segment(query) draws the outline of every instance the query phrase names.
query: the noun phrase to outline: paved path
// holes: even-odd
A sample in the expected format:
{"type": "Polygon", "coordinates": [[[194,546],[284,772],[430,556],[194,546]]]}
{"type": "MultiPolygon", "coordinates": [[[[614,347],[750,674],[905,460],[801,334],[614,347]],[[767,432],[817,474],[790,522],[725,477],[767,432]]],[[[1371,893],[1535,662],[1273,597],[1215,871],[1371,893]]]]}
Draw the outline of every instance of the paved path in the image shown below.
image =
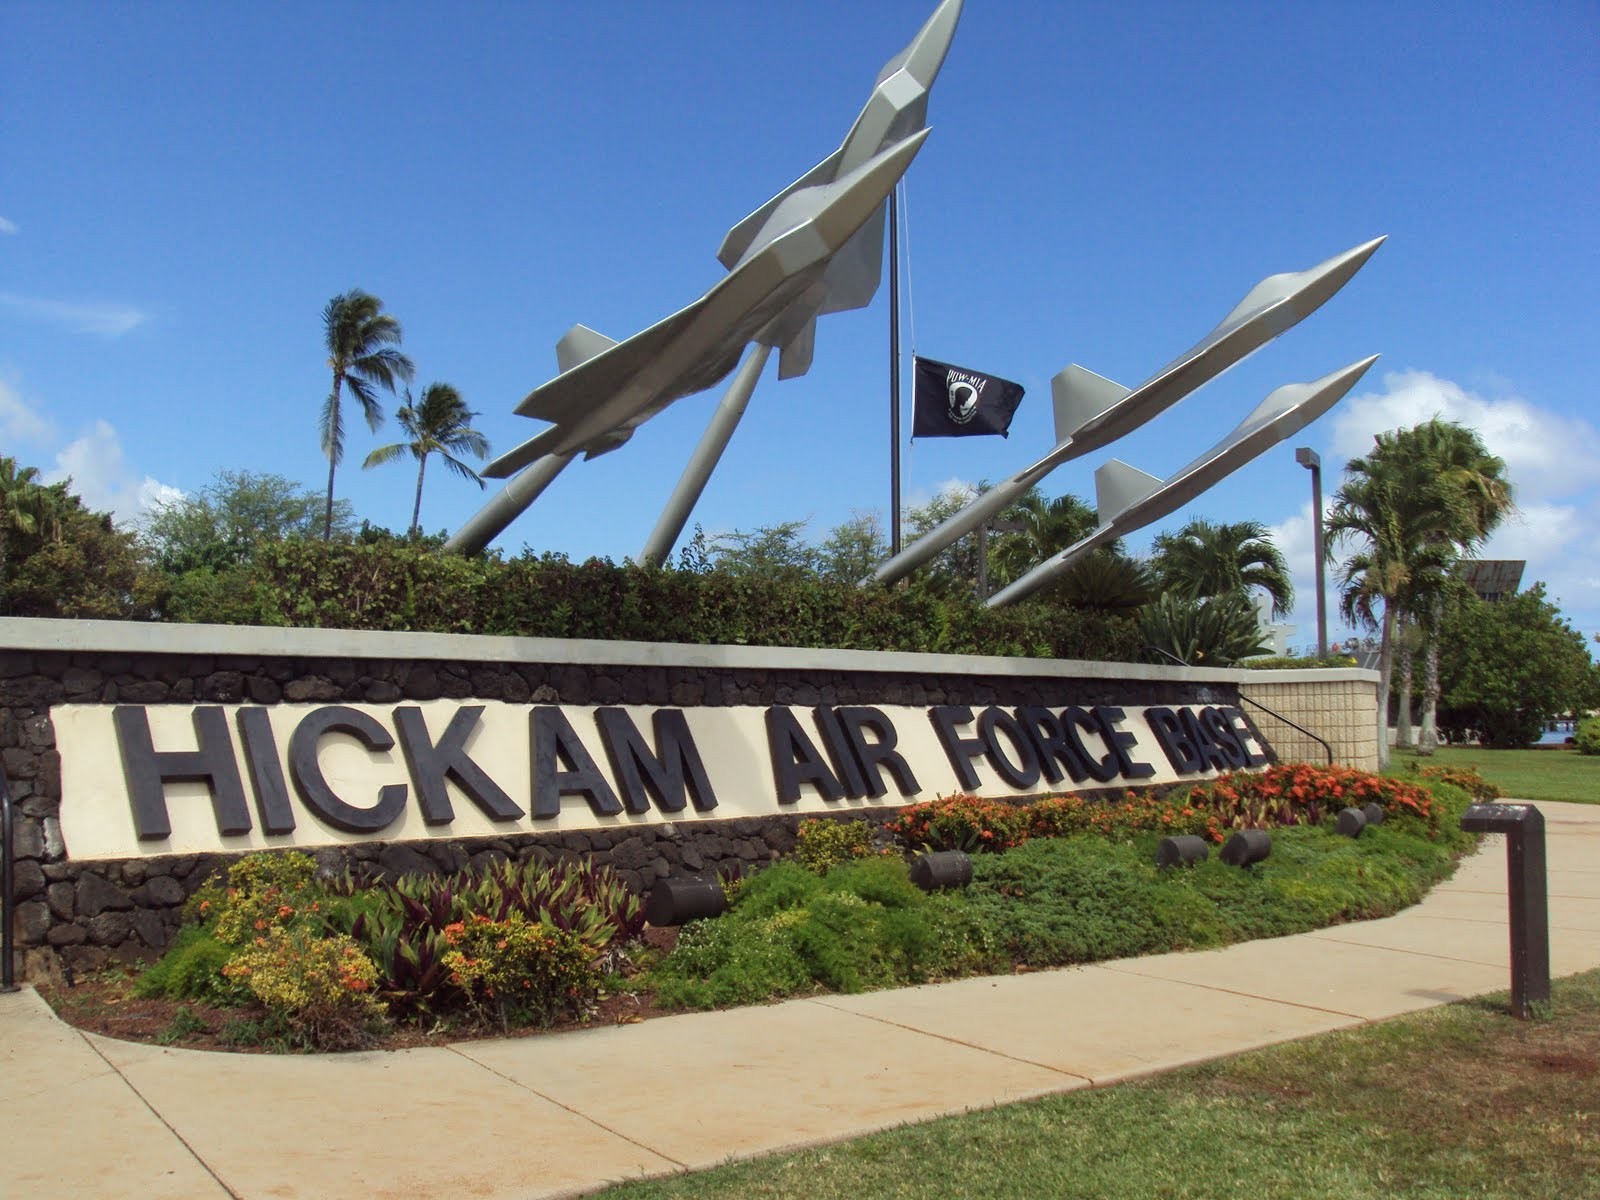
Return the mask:
{"type": "MultiPolygon", "coordinates": [[[[59,1022],[31,990],[0,998],[0,1176],[9,1195],[43,1197],[235,1197],[253,1200],[320,1200],[332,1196],[521,1199],[575,1194],[630,1177],[679,1171],[1050,1093],[1121,1080],[1297,1037],[1360,1024],[1509,986],[1505,853],[1495,837],[1422,904],[1392,918],[1202,953],[1172,954],[1085,967],[669,1018],[555,1036],[466,1042],[445,1047],[320,1057],[219,1054],[125,1043],[81,1033],[59,1022]]],[[[1600,967],[1600,807],[1543,803],[1547,824],[1553,974],[1600,967]]]]}

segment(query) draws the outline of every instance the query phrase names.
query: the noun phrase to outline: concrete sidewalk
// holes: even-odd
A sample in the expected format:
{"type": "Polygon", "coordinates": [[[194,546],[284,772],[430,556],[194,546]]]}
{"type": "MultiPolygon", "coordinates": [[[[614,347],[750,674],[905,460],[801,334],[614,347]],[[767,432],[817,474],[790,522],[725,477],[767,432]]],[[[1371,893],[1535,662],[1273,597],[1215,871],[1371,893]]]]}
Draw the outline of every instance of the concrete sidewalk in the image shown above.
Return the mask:
{"type": "MultiPolygon", "coordinates": [[[[851,996],[830,996],[553,1036],[466,1042],[444,1047],[320,1057],[217,1054],[126,1043],[80,1033],[58,1021],[32,991],[0,997],[0,1179],[18,1196],[305,1198],[339,1196],[525,1198],[570,1195],[640,1175],[669,1173],[1080,1087],[1103,1084],[1506,988],[1509,982],[1505,852],[1497,836],[1422,904],[1392,918],[1225,949],[851,996]]],[[[1557,977],[1600,965],[1600,807],[1546,803],[1552,968],[1557,977]]]]}

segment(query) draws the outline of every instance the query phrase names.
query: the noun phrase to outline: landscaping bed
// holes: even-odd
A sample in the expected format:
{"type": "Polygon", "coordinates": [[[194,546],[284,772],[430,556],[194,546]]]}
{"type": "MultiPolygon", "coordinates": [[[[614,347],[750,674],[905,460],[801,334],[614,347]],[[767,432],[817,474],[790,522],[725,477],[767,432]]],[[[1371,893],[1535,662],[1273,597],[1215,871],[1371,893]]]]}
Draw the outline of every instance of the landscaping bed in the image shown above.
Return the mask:
{"type": "Polygon", "coordinates": [[[274,1051],[404,1047],[475,1037],[640,1020],[669,1011],[763,1002],[825,991],[846,992],[1228,944],[1390,914],[1421,899],[1473,841],[1458,829],[1461,810],[1495,791],[1470,773],[1410,781],[1353,771],[1293,765],[1110,802],[1065,796],[1020,806],[959,796],[905,809],[877,833],[864,820],[803,822],[793,858],[726,885],[728,911],[679,931],[645,926],[642,903],[608,869],[584,863],[504,863],[454,877],[318,878],[308,855],[248,855],[190,898],[185,929],[158,962],[42,991],[67,1021],[107,1035],[197,1048],[274,1051]],[[1153,864],[1163,836],[1194,835],[1213,847],[1244,828],[1272,830],[1271,856],[1245,869],[1211,858],[1192,867],[1159,869],[1153,864]],[[970,851],[972,882],[965,889],[926,893],[911,882],[907,859],[924,850],[970,851]],[[1384,816],[1354,839],[1334,832],[1338,812],[1375,804],[1384,816]]]}

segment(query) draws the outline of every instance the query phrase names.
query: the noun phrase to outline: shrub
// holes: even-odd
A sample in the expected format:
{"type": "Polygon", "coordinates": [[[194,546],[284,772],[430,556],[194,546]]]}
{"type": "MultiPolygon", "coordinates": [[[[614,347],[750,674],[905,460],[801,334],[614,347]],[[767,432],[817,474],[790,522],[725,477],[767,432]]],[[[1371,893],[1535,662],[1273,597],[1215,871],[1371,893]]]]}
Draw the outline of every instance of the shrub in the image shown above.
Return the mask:
{"type": "Polygon", "coordinates": [[[562,1015],[579,1015],[598,991],[601,977],[595,963],[595,952],[577,934],[529,919],[516,910],[497,920],[478,913],[466,921],[452,923],[442,932],[449,947],[442,960],[451,982],[481,1014],[493,1014],[507,1031],[514,1024],[534,1023],[546,1026],[562,1015]]]}
{"type": "Polygon", "coordinates": [[[221,971],[228,978],[242,983],[277,1017],[283,1019],[295,1043],[306,1048],[329,1051],[355,1048],[366,1043],[374,1027],[382,1023],[386,1009],[373,993],[378,974],[374,965],[350,937],[339,934],[318,936],[306,930],[275,928],[239,951],[221,971]]]}
{"type": "MultiPolygon", "coordinates": [[[[349,874],[334,885],[335,896],[326,911],[330,924],[350,935],[367,950],[378,968],[380,993],[399,1011],[434,1011],[458,1006],[469,994],[451,985],[446,930],[482,919],[501,924],[517,918],[527,926],[547,926],[584,947],[590,959],[597,961],[612,945],[637,936],[644,925],[643,904],[609,868],[586,863],[542,864],[531,860],[525,863],[505,861],[452,877],[405,876],[393,881],[362,884],[349,874]]],[[[544,1020],[537,1004],[530,1012],[544,1020]]]]}
{"type": "Polygon", "coordinates": [[[1180,878],[1163,877],[1152,864],[1152,857],[1131,846],[1110,844],[1098,838],[1038,839],[1005,854],[974,861],[974,878],[964,901],[998,944],[1014,960],[1040,967],[1134,956],[1155,951],[1212,946],[1226,941],[1226,926],[1198,893],[1180,878]]]}
{"type": "Polygon", "coordinates": [[[826,874],[831,868],[840,863],[865,857],[872,853],[872,828],[865,820],[841,821],[817,819],[801,821],[797,831],[795,855],[804,866],[819,874],[826,874]]]}
{"type": "Polygon", "coordinates": [[[670,1007],[705,1007],[761,1001],[823,987],[845,992],[923,981],[969,971],[990,960],[981,929],[950,897],[925,895],[910,882],[905,864],[896,858],[879,857],[838,864],[824,879],[795,863],[781,863],[748,879],[730,910],[715,921],[698,922],[684,930],[674,951],[650,974],[658,1003],[670,1007]]]}
{"type": "Polygon", "coordinates": [[[186,915],[208,926],[217,940],[227,946],[241,947],[272,931],[284,929],[309,920],[319,925],[327,894],[315,880],[315,862],[307,853],[254,853],[237,860],[228,868],[225,885],[212,878],[188,900],[186,915]]]}
{"type": "Polygon", "coordinates": [[[884,826],[887,830],[910,845],[935,850],[961,850],[970,853],[1004,850],[1020,844],[1028,835],[1027,807],[1005,801],[985,799],[958,793],[929,802],[905,807],[884,826]]]}
{"type": "Polygon", "coordinates": [[[595,560],[575,564],[558,555],[468,559],[402,543],[327,542],[313,539],[262,543],[254,552],[246,577],[208,588],[202,580],[186,580],[178,611],[185,620],[279,625],[721,644],[757,644],[1129,661],[1140,647],[1132,618],[1047,603],[1024,603],[991,613],[968,595],[944,594],[921,580],[896,589],[866,588],[800,571],[768,572],[656,570],[595,560]]]}
{"type": "Polygon", "coordinates": [[[1476,802],[1487,802],[1503,798],[1506,794],[1502,788],[1484,778],[1476,767],[1468,767],[1433,765],[1422,765],[1411,759],[1411,768],[1426,787],[1440,782],[1462,789],[1476,802]]]}
{"type": "Polygon", "coordinates": [[[136,996],[196,1000],[217,1004],[238,1004],[244,997],[244,990],[225,977],[222,970],[236,950],[220,942],[210,930],[195,925],[183,928],[159,960],[143,971],[133,984],[133,991],[136,996]]]}
{"type": "Polygon", "coordinates": [[[1585,755],[1600,755],[1600,716],[1592,716],[1579,721],[1576,729],[1575,742],[1579,753],[1585,755]]]}

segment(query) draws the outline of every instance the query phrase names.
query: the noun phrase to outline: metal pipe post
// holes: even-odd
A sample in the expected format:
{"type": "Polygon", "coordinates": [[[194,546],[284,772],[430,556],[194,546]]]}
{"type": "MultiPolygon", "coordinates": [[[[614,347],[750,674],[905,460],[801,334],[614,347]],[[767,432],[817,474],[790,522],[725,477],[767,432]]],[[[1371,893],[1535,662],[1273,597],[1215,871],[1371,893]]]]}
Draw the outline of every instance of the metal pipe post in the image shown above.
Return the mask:
{"type": "Polygon", "coordinates": [[[891,555],[899,555],[901,548],[900,422],[899,322],[898,235],[898,190],[891,192],[889,201],[890,321],[890,401],[891,485],[890,526],[891,555]]]}
{"type": "Polygon", "coordinates": [[[575,455],[575,451],[561,455],[547,455],[530,464],[511,479],[502,490],[460,528],[446,543],[445,551],[470,555],[481,551],[536,499],[549,486],[575,455]]]}
{"type": "Polygon", "coordinates": [[[740,421],[771,353],[771,347],[758,343],[744,361],[718,405],[696,449],[644,546],[637,561],[643,566],[660,567],[671,552],[704,488],[740,421]]]}
{"type": "Polygon", "coordinates": [[[1316,605],[1319,658],[1326,658],[1328,650],[1326,609],[1325,552],[1323,528],[1323,513],[1321,483],[1320,456],[1307,446],[1296,449],[1296,461],[1310,469],[1312,478],[1313,508],[1313,534],[1315,561],[1316,605]]]}
{"type": "Polygon", "coordinates": [[[1533,1015],[1535,1005],[1548,1005],[1551,996],[1548,915],[1547,866],[1543,816],[1539,809],[1530,804],[1489,803],[1470,806],[1461,819],[1461,829],[1471,832],[1505,834],[1507,847],[1511,966],[1511,1006],[1513,1015],[1525,1020],[1533,1015]]]}

